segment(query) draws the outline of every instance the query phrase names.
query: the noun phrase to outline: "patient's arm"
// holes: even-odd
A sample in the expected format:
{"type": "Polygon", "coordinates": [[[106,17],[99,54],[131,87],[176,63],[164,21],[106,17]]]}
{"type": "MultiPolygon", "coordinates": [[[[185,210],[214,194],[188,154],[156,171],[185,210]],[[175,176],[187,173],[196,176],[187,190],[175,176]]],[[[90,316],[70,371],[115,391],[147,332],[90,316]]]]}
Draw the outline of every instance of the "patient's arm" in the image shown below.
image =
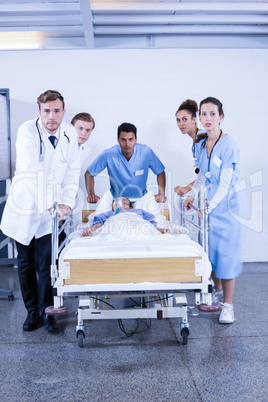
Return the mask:
{"type": "Polygon", "coordinates": [[[90,203],[97,203],[97,201],[101,198],[95,194],[94,185],[94,178],[86,169],[85,176],[85,183],[88,195],[87,200],[90,203]]]}
{"type": "Polygon", "coordinates": [[[170,233],[170,230],[167,228],[160,228],[157,227],[155,228],[163,234],[168,233],[170,233]]]}
{"type": "Polygon", "coordinates": [[[88,227],[84,230],[82,236],[83,234],[83,238],[84,237],[92,236],[93,232],[102,226],[102,223],[98,222],[100,223],[97,223],[97,224],[90,227],[88,227]]]}

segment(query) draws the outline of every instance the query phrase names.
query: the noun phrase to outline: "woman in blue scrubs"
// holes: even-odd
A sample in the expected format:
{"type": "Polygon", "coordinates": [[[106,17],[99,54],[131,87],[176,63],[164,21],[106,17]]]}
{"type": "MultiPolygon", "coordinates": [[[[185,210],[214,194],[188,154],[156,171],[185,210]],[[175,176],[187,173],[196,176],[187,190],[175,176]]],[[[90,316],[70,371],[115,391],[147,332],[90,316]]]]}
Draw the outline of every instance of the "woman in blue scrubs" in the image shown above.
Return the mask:
{"type": "MultiPolygon", "coordinates": [[[[205,137],[205,131],[198,128],[196,122],[197,120],[198,104],[193,100],[188,99],[182,103],[179,107],[176,113],[176,121],[179,128],[182,134],[188,134],[191,139],[193,140],[192,149],[193,160],[196,161],[197,159],[197,149],[198,151],[197,142],[197,137],[199,141],[205,137]]],[[[191,190],[194,183],[194,181],[185,186],[178,186],[174,188],[175,193],[181,196],[185,194],[191,190]]],[[[198,168],[195,162],[195,170],[198,174],[198,168]]]]}
{"type": "MultiPolygon", "coordinates": [[[[212,276],[217,289],[217,281],[221,280],[224,297],[224,301],[219,318],[219,322],[223,324],[229,324],[234,322],[233,297],[235,286],[235,279],[242,271],[241,251],[242,245],[242,227],[238,220],[241,215],[242,204],[234,186],[239,177],[239,150],[235,140],[220,129],[220,124],[224,117],[222,105],[220,101],[212,97],[204,99],[200,104],[199,113],[200,121],[207,133],[207,137],[198,143],[198,165],[200,172],[193,187],[193,191],[198,190],[201,185],[205,184],[207,191],[207,197],[210,203],[210,222],[211,230],[209,234],[210,256],[213,272],[212,276]]],[[[187,209],[191,209],[194,198],[189,196],[184,204],[187,209]]]]}

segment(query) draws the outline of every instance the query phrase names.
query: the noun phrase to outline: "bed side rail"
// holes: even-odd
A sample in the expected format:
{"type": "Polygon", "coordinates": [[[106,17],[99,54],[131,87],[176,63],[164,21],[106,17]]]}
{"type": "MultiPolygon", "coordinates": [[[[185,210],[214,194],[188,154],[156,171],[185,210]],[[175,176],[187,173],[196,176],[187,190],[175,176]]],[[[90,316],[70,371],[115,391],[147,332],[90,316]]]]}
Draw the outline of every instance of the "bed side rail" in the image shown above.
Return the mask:
{"type": "MultiPolygon", "coordinates": [[[[203,214],[203,218],[198,217],[198,224],[197,224],[193,222],[185,216],[186,209],[183,205],[185,201],[187,198],[187,196],[179,196],[180,223],[181,226],[185,227],[185,222],[187,222],[191,225],[195,226],[198,230],[198,240],[199,244],[201,244],[208,256],[209,254],[209,241],[208,237],[209,229],[209,202],[206,198],[204,201],[203,214]]],[[[200,194],[199,192],[198,201],[198,207],[192,205],[192,209],[194,209],[196,213],[199,211],[197,210],[201,208],[201,199],[200,194]]]]}
{"type": "Polygon", "coordinates": [[[58,256],[60,252],[66,244],[68,239],[69,234],[73,231],[73,226],[72,211],[66,218],[60,226],[59,223],[59,218],[58,207],[59,209],[58,203],[55,202],[53,205],[52,214],[52,225],[51,248],[51,282],[53,287],[55,281],[58,276],[58,271],[57,264],[58,256]],[[66,235],[65,239],[59,244],[59,235],[65,231],[66,235]]]}

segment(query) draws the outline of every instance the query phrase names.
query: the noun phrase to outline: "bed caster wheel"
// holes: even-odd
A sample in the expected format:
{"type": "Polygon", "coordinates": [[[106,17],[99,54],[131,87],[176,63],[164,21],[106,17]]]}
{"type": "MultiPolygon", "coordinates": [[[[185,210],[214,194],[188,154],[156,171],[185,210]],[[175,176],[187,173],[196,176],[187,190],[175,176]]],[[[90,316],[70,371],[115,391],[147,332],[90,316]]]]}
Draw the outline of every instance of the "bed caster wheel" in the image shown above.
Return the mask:
{"type": "Polygon", "coordinates": [[[186,345],[188,340],[189,332],[188,327],[187,329],[186,327],[181,330],[182,341],[182,345],[186,345]]]}
{"type": "Polygon", "coordinates": [[[83,331],[79,330],[77,333],[78,345],[81,348],[83,348],[84,345],[85,335],[83,331]]]}

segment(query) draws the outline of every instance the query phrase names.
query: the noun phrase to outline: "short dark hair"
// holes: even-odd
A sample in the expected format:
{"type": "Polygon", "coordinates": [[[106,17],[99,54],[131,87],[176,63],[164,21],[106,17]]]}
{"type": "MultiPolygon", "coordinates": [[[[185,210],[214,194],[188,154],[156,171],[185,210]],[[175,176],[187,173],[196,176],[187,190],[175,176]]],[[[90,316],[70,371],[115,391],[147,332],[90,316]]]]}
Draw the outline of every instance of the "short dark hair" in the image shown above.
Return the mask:
{"type": "Polygon", "coordinates": [[[54,101],[58,99],[62,102],[63,105],[63,109],[65,109],[65,105],[63,96],[57,91],[53,90],[48,90],[43,93],[37,98],[37,102],[40,110],[40,105],[49,101],[54,101]]]}
{"type": "Polygon", "coordinates": [[[71,122],[72,126],[73,125],[79,120],[86,122],[92,122],[93,124],[93,130],[95,127],[95,121],[92,116],[89,113],[83,112],[76,114],[73,118],[71,122]]]}
{"type": "Polygon", "coordinates": [[[137,137],[137,129],[133,124],[129,123],[123,123],[118,127],[117,134],[117,138],[119,138],[121,132],[125,132],[129,133],[130,132],[134,133],[136,139],[137,137]]]}

